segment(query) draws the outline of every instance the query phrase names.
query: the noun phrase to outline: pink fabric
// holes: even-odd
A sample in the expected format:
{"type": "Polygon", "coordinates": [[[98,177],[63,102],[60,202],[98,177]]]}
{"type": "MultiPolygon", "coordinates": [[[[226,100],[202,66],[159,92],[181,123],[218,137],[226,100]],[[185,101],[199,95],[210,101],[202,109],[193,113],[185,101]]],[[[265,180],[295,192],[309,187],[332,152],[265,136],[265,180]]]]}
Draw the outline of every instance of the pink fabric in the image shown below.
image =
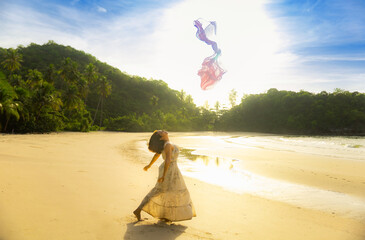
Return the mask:
{"type": "Polygon", "coordinates": [[[198,75],[201,77],[201,88],[204,90],[208,89],[214,86],[214,84],[221,80],[222,76],[226,71],[221,67],[220,68],[218,61],[218,57],[221,55],[221,51],[218,47],[217,43],[210,38],[216,34],[216,22],[208,22],[206,27],[203,27],[204,20],[198,20],[200,19],[194,21],[194,25],[197,29],[196,35],[198,39],[204,42],[209,45],[211,45],[213,50],[214,50],[214,54],[204,59],[202,64],[202,68],[198,71],[198,75]]]}

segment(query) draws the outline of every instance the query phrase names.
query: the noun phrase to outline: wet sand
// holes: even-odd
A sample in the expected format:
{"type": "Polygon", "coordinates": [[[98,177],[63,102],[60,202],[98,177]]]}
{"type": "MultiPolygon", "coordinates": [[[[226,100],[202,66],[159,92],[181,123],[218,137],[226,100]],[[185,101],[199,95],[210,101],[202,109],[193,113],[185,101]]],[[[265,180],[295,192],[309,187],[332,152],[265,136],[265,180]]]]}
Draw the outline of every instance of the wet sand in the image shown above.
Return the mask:
{"type": "MultiPolygon", "coordinates": [[[[149,137],[151,133],[124,133],[94,132],[92,133],[66,133],[35,135],[0,135],[0,236],[1,240],[95,239],[255,239],[365,239],[365,222],[355,218],[345,217],[339,214],[304,208],[289,204],[246,194],[240,194],[228,191],[218,186],[208,184],[195,179],[184,177],[197,211],[197,217],[192,220],[168,224],[157,220],[142,212],[143,221],[137,223],[132,212],[155,183],[157,179],[157,168],[161,159],[147,173],[141,169],[150,161],[152,154],[146,149],[142,151],[137,143],[149,137]]],[[[361,162],[355,163],[339,159],[335,162],[329,158],[292,153],[276,153],[253,149],[243,149],[229,153],[230,157],[245,159],[245,169],[265,176],[350,194],[363,198],[365,186],[364,181],[365,164],[361,162]]],[[[170,139],[178,145],[188,148],[193,142],[180,137],[199,133],[170,133],[170,139]]],[[[224,154],[219,149],[210,144],[209,154],[224,154]]]]}

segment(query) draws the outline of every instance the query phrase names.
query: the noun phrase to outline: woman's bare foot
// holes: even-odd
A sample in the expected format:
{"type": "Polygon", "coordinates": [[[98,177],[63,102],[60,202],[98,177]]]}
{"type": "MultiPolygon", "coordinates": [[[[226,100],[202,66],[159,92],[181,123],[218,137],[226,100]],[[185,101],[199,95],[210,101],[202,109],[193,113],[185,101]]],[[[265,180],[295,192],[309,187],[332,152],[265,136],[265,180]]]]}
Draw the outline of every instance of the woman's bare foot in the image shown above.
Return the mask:
{"type": "Polygon", "coordinates": [[[133,213],[136,217],[138,221],[141,221],[141,210],[137,208],[133,213]]]}
{"type": "Polygon", "coordinates": [[[172,223],[172,221],[168,219],[164,218],[161,218],[160,221],[167,223],[172,223]]]}

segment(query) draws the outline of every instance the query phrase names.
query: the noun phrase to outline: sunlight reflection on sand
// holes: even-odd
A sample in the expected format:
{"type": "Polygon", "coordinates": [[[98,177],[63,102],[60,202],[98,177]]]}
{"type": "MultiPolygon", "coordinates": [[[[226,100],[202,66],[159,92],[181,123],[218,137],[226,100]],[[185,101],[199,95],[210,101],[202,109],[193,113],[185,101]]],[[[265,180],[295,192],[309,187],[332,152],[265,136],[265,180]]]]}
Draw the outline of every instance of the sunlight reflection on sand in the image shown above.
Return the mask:
{"type": "Polygon", "coordinates": [[[282,181],[261,176],[239,168],[239,160],[201,155],[195,155],[194,151],[182,149],[179,164],[181,170],[184,175],[201,180],[202,181],[221,186],[225,189],[239,193],[246,193],[303,207],[317,209],[335,213],[364,220],[365,218],[365,200],[342,193],[330,191],[308,186],[282,181]]]}

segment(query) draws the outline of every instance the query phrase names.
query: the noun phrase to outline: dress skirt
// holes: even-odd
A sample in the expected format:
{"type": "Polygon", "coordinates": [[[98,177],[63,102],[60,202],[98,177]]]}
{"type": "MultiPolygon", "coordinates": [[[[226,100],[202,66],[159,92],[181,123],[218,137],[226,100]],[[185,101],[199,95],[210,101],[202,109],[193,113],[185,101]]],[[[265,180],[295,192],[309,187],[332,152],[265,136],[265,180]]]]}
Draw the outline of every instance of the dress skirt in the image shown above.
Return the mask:
{"type": "MultiPolygon", "coordinates": [[[[161,183],[157,182],[155,186],[146,196],[141,203],[142,209],[144,211],[156,218],[169,220],[170,221],[178,221],[187,220],[191,219],[196,216],[195,210],[192,202],[190,196],[189,192],[186,186],[182,175],[177,165],[176,159],[172,159],[172,160],[167,171],[163,182],[161,183]]],[[[159,166],[159,179],[163,176],[165,161],[159,166]]]]}

